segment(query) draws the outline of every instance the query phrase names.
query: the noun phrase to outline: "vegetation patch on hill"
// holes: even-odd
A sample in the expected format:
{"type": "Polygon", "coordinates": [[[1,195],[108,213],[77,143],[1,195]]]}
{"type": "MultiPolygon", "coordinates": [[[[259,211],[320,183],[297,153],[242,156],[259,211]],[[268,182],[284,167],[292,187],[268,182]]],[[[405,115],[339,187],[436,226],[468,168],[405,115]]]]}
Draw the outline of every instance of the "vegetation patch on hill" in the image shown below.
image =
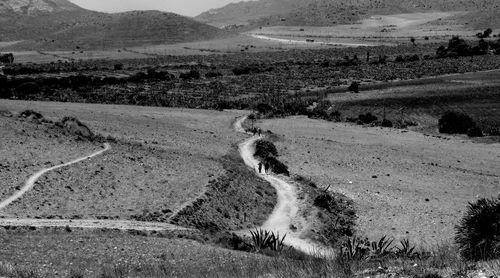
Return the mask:
{"type": "Polygon", "coordinates": [[[235,147],[227,155],[220,159],[220,162],[226,171],[225,175],[213,180],[208,184],[206,193],[191,204],[183,209],[171,218],[171,222],[179,225],[211,231],[236,230],[246,229],[261,225],[272,211],[276,201],[276,193],[271,185],[257,177],[241,160],[235,147]]]}

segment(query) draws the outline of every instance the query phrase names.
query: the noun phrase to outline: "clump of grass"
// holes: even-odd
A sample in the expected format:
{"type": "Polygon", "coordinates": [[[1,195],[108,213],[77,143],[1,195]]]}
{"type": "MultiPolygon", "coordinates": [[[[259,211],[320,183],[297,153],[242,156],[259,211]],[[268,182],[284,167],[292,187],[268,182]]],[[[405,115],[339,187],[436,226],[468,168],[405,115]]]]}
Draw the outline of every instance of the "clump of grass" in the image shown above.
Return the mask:
{"type": "Polygon", "coordinates": [[[493,199],[488,199],[484,198],[469,204],[466,212],[460,223],[456,228],[456,232],[455,239],[460,249],[460,253],[465,259],[475,261],[500,258],[500,197],[493,199]]]}

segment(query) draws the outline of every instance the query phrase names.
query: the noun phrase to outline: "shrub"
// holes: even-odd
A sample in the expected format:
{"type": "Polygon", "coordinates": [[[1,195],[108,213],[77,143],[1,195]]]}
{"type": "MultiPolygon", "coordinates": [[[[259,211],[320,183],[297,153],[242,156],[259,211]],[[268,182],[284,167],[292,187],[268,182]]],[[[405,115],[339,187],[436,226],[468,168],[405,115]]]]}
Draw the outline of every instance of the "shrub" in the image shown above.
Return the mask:
{"type": "Polygon", "coordinates": [[[438,124],[440,133],[453,134],[466,134],[470,128],[475,128],[476,126],[475,122],[473,121],[471,117],[466,114],[458,112],[450,111],[444,114],[439,120],[438,124]]]}
{"type": "Polygon", "coordinates": [[[369,112],[368,113],[359,115],[358,117],[359,121],[360,121],[364,124],[370,124],[377,121],[378,119],[378,118],[369,112]]]}
{"type": "Polygon", "coordinates": [[[264,160],[264,163],[268,163],[270,166],[271,171],[277,174],[283,174],[287,176],[290,174],[287,166],[280,161],[274,157],[269,157],[264,160]]]}
{"type": "Polygon", "coordinates": [[[210,71],[212,72],[207,72],[205,75],[206,78],[214,78],[218,77],[223,76],[222,73],[218,72],[216,72],[210,71]]]}
{"type": "Polygon", "coordinates": [[[481,129],[482,128],[476,127],[472,127],[474,128],[469,128],[467,131],[467,135],[470,137],[483,137],[484,135],[481,129]]]}
{"type": "Polygon", "coordinates": [[[190,70],[189,72],[181,73],[179,77],[180,78],[184,80],[195,79],[199,79],[200,77],[200,73],[198,71],[194,70],[190,70]]]}
{"type": "Polygon", "coordinates": [[[123,70],[123,64],[119,63],[114,65],[114,70],[123,70]]]}
{"type": "Polygon", "coordinates": [[[349,91],[355,93],[359,93],[359,83],[355,81],[353,82],[352,82],[350,86],[348,88],[349,91]]]}
{"type": "Polygon", "coordinates": [[[39,119],[37,120],[43,119],[43,115],[42,114],[32,110],[25,110],[19,114],[20,117],[25,118],[30,118],[30,117],[34,119],[39,119]]]}
{"type": "Polygon", "coordinates": [[[382,123],[381,121],[381,126],[384,127],[393,127],[393,125],[392,121],[391,121],[387,119],[383,119],[382,123]]]}
{"type": "Polygon", "coordinates": [[[40,93],[40,89],[38,85],[34,82],[27,82],[18,86],[14,91],[14,95],[19,98],[21,98],[32,95],[38,94],[40,93]]]}
{"type": "Polygon", "coordinates": [[[215,241],[216,244],[224,248],[240,251],[244,251],[247,252],[251,251],[253,246],[249,244],[242,238],[236,234],[234,233],[222,232],[216,236],[215,241]]]}
{"type": "Polygon", "coordinates": [[[500,197],[493,199],[489,199],[483,198],[473,203],[469,203],[467,210],[456,229],[455,240],[459,247],[462,256],[466,259],[475,261],[500,258],[500,197]]]}
{"type": "Polygon", "coordinates": [[[264,159],[266,159],[273,156],[278,156],[278,152],[276,147],[272,142],[264,140],[261,139],[256,142],[254,156],[264,159]]]}

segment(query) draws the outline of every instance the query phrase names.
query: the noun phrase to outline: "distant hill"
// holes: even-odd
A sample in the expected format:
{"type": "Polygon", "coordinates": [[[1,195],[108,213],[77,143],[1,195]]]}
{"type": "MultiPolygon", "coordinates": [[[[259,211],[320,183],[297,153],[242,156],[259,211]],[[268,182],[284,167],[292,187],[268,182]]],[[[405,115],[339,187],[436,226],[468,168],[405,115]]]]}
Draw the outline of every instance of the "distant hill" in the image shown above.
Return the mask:
{"type": "Polygon", "coordinates": [[[212,39],[227,36],[226,32],[219,29],[176,14],[156,11],[140,11],[112,14],[102,13],[86,10],[77,6],[66,0],[0,0],[0,41],[24,41],[18,44],[8,47],[12,49],[54,50],[63,49],[93,49],[136,46],[148,44],[168,44],[212,39]]]}
{"type": "Polygon", "coordinates": [[[219,9],[214,9],[199,15],[195,18],[201,22],[220,27],[233,24],[249,24],[254,26],[293,25],[327,26],[352,22],[371,15],[429,11],[457,11],[482,12],[483,19],[478,21],[465,17],[460,20],[471,20],[471,23],[487,23],[485,16],[493,19],[500,14],[500,1],[496,0],[260,0],[258,1],[241,2],[228,5],[219,9]]]}

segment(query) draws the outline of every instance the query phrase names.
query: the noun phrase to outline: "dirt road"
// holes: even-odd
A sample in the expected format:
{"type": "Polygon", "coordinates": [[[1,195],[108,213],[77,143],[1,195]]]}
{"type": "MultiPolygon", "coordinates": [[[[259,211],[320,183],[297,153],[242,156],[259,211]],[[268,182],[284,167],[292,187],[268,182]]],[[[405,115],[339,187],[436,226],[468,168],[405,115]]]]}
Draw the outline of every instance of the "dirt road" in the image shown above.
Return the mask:
{"type": "MultiPolygon", "coordinates": [[[[299,218],[299,214],[300,206],[297,198],[296,187],[292,184],[277,176],[270,174],[263,174],[258,172],[258,161],[254,156],[254,143],[262,137],[257,136],[253,136],[239,145],[240,154],[246,165],[254,170],[258,176],[267,181],[276,189],[278,198],[277,203],[272,213],[261,227],[262,229],[275,232],[279,232],[280,235],[287,235],[285,239],[285,243],[297,249],[307,253],[326,256],[332,253],[330,250],[307,239],[299,237],[301,230],[292,231],[291,228],[293,221],[305,222],[299,218]]],[[[247,117],[242,117],[235,122],[234,127],[236,131],[247,134],[242,125],[247,117]]]]}
{"type": "Polygon", "coordinates": [[[24,194],[33,188],[37,180],[43,175],[48,172],[64,167],[92,158],[101,154],[107,151],[111,148],[109,144],[105,143],[103,149],[96,152],[90,155],[73,160],[69,162],[48,168],[43,169],[39,171],[30,177],[23,187],[13,195],[5,200],[0,202],[0,210],[1,210],[8,206],[8,205],[22,197],[24,194]]]}

